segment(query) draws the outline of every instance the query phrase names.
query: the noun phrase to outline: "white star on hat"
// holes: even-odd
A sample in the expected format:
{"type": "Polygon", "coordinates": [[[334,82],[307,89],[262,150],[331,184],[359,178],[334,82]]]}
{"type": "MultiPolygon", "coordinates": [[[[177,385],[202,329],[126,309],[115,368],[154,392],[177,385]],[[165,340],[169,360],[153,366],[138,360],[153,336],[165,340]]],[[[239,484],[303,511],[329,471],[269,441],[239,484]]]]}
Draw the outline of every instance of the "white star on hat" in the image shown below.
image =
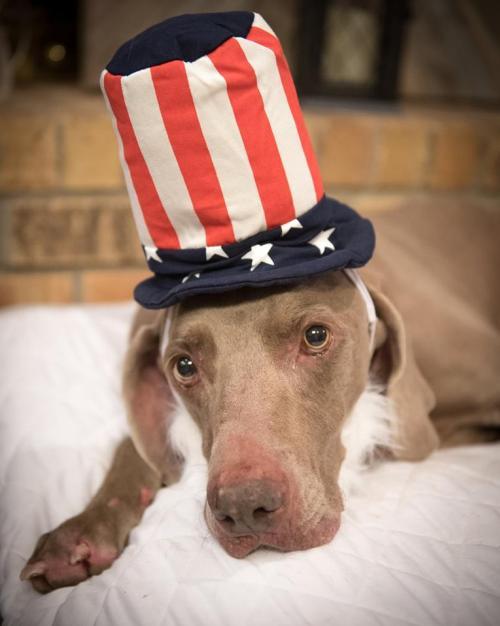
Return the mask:
{"type": "Polygon", "coordinates": [[[302,229],[303,227],[299,220],[298,219],[294,219],[282,225],[281,224],[281,228],[282,236],[284,236],[292,229],[302,229]]]}
{"type": "Polygon", "coordinates": [[[157,248],[153,246],[144,245],[144,248],[146,256],[146,260],[154,259],[155,261],[162,262],[162,260],[158,255],[158,248],[157,248]]]}
{"type": "Polygon", "coordinates": [[[318,248],[322,256],[327,248],[332,250],[336,250],[333,244],[329,239],[332,234],[335,230],[335,228],[331,228],[320,232],[308,242],[310,244],[318,248]]]}
{"type": "Polygon", "coordinates": [[[200,273],[198,272],[194,273],[191,273],[187,275],[183,278],[181,282],[184,283],[185,283],[192,278],[198,278],[200,277],[200,273]]]}
{"type": "Polygon", "coordinates": [[[262,263],[274,265],[274,262],[269,255],[271,249],[273,244],[267,243],[269,244],[257,244],[251,247],[250,251],[243,255],[242,259],[250,259],[252,262],[251,266],[250,271],[253,271],[256,267],[262,263]]]}
{"type": "Polygon", "coordinates": [[[206,249],[206,259],[207,261],[211,259],[211,258],[215,256],[219,256],[224,258],[228,258],[228,256],[221,246],[207,246],[206,249]]]}

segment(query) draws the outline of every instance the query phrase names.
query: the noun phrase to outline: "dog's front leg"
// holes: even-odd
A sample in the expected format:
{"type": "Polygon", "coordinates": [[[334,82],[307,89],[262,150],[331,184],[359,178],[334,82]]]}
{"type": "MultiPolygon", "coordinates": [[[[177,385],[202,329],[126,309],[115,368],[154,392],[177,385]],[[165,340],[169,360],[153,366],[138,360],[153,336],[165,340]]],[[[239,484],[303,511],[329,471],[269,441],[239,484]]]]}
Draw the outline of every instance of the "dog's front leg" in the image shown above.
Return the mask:
{"type": "Polygon", "coordinates": [[[118,447],[111,467],[100,489],[82,513],[66,521],[55,529],[41,536],[31,557],[21,573],[21,580],[29,580],[37,591],[45,593],[59,587],[74,585],[108,568],[122,551],[132,528],[138,524],[146,507],[150,504],[161,485],[161,477],[139,456],[131,439],[127,438],[118,447]]]}

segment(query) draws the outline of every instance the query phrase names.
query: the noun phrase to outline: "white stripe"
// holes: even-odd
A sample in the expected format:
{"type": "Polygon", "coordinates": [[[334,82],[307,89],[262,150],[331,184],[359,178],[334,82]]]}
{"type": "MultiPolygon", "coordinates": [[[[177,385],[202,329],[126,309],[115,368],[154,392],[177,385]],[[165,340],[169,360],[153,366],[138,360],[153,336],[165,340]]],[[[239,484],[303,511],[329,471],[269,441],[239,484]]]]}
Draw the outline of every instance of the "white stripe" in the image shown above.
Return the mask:
{"type": "Polygon", "coordinates": [[[241,38],[236,38],[249,62],[252,66],[256,74],[258,87],[264,103],[264,107],[272,129],[289,184],[297,216],[301,215],[315,205],[317,201],[313,180],[302,145],[298,131],[283,87],[274,52],[268,48],[257,43],[241,38]]]}
{"type": "Polygon", "coordinates": [[[123,172],[125,181],[131,204],[133,214],[141,243],[145,246],[156,247],[145,222],[144,218],[131,177],[128,165],[125,159],[122,139],[118,130],[117,123],[104,86],[104,78],[106,70],[101,73],[100,80],[100,84],[108,110],[111,116],[112,124],[117,138],[119,151],[119,158],[123,172]]]}
{"type": "Polygon", "coordinates": [[[185,64],[189,85],[202,131],[211,155],[232,224],[236,239],[240,240],[266,229],[265,215],[254,176],[227,92],[227,86],[224,78],[216,69],[209,57],[205,56],[191,63],[185,64]]]}
{"type": "Polygon", "coordinates": [[[371,353],[374,347],[377,317],[375,305],[368,289],[356,270],[352,269],[344,269],[344,272],[358,290],[364,301],[367,311],[369,325],[370,347],[370,351],[371,353]]]}
{"type": "Polygon", "coordinates": [[[252,25],[253,27],[257,27],[271,34],[276,37],[276,35],[269,25],[260,14],[256,13],[254,13],[254,19],[252,25]]]}
{"type": "Polygon", "coordinates": [[[182,248],[197,248],[206,246],[206,237],[204,228],[194,210],[188,190],[164,125],[156,95],[150,69],[146,68],[122,79],[124,97],[131,121],[142,153],[164,208],[177,234],[182,248]]]}

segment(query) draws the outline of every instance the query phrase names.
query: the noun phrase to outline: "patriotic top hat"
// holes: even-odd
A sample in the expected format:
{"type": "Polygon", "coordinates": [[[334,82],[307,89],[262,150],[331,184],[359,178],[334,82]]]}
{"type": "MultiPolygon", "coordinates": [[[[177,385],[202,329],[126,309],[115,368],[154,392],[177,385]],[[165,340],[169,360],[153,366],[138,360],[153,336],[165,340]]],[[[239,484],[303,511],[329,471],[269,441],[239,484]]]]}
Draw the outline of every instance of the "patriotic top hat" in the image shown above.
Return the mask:
{"type": "Polygon", "coordinates": [[[372,225],[348,207],[325,196],[318,167],[303,120],[293,81],[278,39],[261,16],[247,11],[177,16],[156,25],[122,45],[101,75],[101,86],[114,121],[120,148],[121,162],[141,242],[153,276],[136,286],[135,299],[146,308],[164,308],[190,295],[219,292],[244,286],[265,286],[298,280],[327,270],[362,267],[370,258],[375,244],[372,225]]]}

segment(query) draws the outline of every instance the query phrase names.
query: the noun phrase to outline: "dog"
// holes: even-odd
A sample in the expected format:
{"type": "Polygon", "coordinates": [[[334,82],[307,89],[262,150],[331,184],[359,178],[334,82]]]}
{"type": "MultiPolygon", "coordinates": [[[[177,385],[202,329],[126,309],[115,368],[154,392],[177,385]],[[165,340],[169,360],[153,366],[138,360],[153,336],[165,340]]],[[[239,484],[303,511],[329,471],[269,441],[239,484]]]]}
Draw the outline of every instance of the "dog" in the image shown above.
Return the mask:
{"type": "Polygon", "coordinates": [[[123,389],[131,436],[122,442],[101,488],[83,512],[41,537],[20,576],[42,592],[77,583],[109,567],[122,551],[129,534],[161,487],[176,483],[187,463],[208,462],[206,525],[229,555],[240,559],[262,546],[285,551],[306,549],[332,541],[339,527],[344,501],[366,469],[379,459],[421,460],[439,446],[496,438],[500,421],[500,341],[498,326],[500,300],[495,290],[500,257],[498,216],[487,209],[415,207],[367,220],[348,207],[326,196],[286,60],[276,35],[262,17],[249,11],[173,17],[134,37],[119,49],[101,75],[101,85],[116,131],[124,175],[138,232],[152,276],[136,287],[135,298],[143,307],[134,319],[124,371],[123,389]]]}
{"type": "Polygon", "coordinates": [[[241,558],[263,545],[285,551],[302,550],[330,542],[339,528],[344,500],[368,468],[379,459],[419,461],[439,447],[497,440],[500,434],[500,302],[498,287],[500,220],[497,211],[479,206],[433,206],[420,204],[372,216],[378,241],[375,257],[361,272],[375,305],[377,319],[371,346],[367,308],[359,289],[342,270],[324,272],[311,279],[277,287],[244,288],[213,296],[200,294],[161,311],[139,310],[134,320],[124,371],[124,393],[130,424],[130,437],[121,443],[102,487],[83,512],[41,537],[21,576],[41,592],[80,582],[110,566],[124,548],[128,536],[159,489],[178,481],[185,461],[208,461],[208,477],[205,517],[209,529],[230,556],[241,558]]]}

